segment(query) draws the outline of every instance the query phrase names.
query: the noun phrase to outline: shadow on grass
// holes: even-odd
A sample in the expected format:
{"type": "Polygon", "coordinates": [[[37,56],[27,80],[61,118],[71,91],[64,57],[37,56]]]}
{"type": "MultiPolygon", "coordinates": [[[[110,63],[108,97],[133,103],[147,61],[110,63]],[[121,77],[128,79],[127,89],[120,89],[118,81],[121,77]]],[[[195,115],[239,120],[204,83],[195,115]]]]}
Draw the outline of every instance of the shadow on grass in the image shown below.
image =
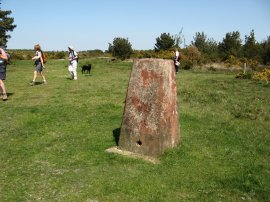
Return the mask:
{"type": "Polygon", "coordinates": [[[7,96],[10,97],[14,95],[14,93],[7,93],[7,96]]]}
{"type": "Polygon", "coordinates": [[[33,86],[40,85],[44,84],[44,82],[35,82],[33,86]]]}
{"type": "Polygon", "coordinates": [[[115,141],[116,145],[119,146],[120,130],[120,128],[117,128],[113,130],[113,134],[115,141]]]}
{"type": "Polygon", "coordinates": [[[91,77],[91,75],[89,74],[82,74],[86,77],[91,77]]]}

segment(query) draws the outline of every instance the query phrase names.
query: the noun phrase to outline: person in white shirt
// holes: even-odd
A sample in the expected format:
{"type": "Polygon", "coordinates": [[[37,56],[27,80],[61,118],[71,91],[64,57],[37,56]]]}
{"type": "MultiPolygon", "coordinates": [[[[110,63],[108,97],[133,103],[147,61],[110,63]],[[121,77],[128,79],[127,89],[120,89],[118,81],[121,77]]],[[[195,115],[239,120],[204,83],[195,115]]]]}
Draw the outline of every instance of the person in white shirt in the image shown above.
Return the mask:
{"type": "Polygon", "coordinates": [[[176,74],[178,74],[179,68],[180,63],[181,55],[177,48],[175,50],[174,60],[175,70],[176,74]]]}
{"type": "Polygon", "coordinates": [[[68,58],[69,62],[68,70],[69,70],[71,77],[72,80],[77,80],[77,69],[78,59],[78,55],[76,51],[75,51],[73,46],[68,46],[69,54],[68,58]]]}

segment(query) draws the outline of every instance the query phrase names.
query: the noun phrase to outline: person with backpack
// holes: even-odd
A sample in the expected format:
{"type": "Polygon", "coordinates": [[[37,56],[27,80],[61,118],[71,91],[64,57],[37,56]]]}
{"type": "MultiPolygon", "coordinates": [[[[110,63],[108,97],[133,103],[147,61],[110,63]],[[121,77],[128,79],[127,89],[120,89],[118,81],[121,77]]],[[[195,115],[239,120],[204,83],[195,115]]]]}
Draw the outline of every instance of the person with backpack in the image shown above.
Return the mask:
{"type": "Polygon", "coordinates": [[[71,77],[72,80],[77,80],[77,69],[78,59],[78,55],[76,51],[75,51],[73,46],[68,46],[69,54],[68,58],[69,62],[68,70],[69,70],[71,77]]]}
{"type": "Polygon", "coordinates": [[[4,49],[2,48],[0,48],[0,96],[3,101],[6,101],[7,99],[7,94],[4,82],[5,79],[6,81],[6,68],[8,61],[8,56],[4,49]]]}
{"type": "Polygon", "coordinates": [[[37,73],[39,73],[41,76],[43,80],[43,84],[45,85],[47,84],[46,79],[43,73],[44,64],[45,62],[44,58],[45,58],[43,51],[41,50],[41,46],[38,44],[37,43],[34,47],[35,52],[35,56],[31,59],[34,61],[34,66],[35,66],[33,79],[31,83],[30,83],[32,86],[36,84],[35,83],[37,77],[37,73]]]}
{"type": "Polygon", "coordinates": [[[179,68],[181,57],[181,55],[177,48],[175,49],[174,60],[175,70],[176,74],[178,74],[179,68]]]}

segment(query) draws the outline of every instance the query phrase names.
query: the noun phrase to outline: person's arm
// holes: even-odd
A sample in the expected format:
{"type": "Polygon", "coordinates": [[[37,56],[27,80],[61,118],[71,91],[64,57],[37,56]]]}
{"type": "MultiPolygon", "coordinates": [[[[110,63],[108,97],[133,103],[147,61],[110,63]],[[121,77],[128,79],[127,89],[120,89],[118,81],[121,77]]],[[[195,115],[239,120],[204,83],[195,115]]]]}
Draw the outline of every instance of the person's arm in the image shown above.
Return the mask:
{"type": "Polygon", "coordinates": [[[7,62],[8,58],[4,50],[0,48],[1,54],[0,55],[1,59],[6,60],[7,62]]]}
{"type": "Polygon", "coordinates": [[[36,60],[40,57],[36,56],[35,56],[31,59],[34,60],[36,60]]]}
{"type": "Polygon", "coordinates": [[[41,53],[42,52],[38,51],[38,54],[32,58],[32,60],[36,60],[40,58],[43,58],[41,57],[41,53]]]}
{"type": "Polygon", "coordinates": [[[40,58],[40,62],[41,60],[42,67],[44,67],[44,63],[42,55],[42,53],[39,55],[41,55],[40,58]]]}

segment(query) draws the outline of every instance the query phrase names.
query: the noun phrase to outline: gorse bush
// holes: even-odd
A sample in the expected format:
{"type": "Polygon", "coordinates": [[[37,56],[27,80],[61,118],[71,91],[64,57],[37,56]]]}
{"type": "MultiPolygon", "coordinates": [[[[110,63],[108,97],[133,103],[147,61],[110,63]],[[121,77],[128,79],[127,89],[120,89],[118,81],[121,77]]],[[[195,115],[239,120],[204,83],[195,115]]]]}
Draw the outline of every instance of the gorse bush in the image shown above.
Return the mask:
{"type": "Polygon", "coordinates": [[[253,77],[252,78],[252,79],[260,81],[266,81],[267,85],[269,83],[270,79],[270,69],[265,68],[262,72],[259,72],[255,73],[253,77]]]}
{"type": "Polygon", "coordinates": [[[232,55],[231,54],[228,58],[228,59],[225,60],[225,65],[228,67],[237,66],[241,66],[242,63],[241,60],[236,57],[232,55]]]}
{"type": "Polygon", "coordinates": [[[247,63],[248,67],[249,67],[253,70],[256,70],[257,66],[258,68],[259,62],[257,60],[253,59],[249,59],[248,61],[247,59],[247,63]]]}

